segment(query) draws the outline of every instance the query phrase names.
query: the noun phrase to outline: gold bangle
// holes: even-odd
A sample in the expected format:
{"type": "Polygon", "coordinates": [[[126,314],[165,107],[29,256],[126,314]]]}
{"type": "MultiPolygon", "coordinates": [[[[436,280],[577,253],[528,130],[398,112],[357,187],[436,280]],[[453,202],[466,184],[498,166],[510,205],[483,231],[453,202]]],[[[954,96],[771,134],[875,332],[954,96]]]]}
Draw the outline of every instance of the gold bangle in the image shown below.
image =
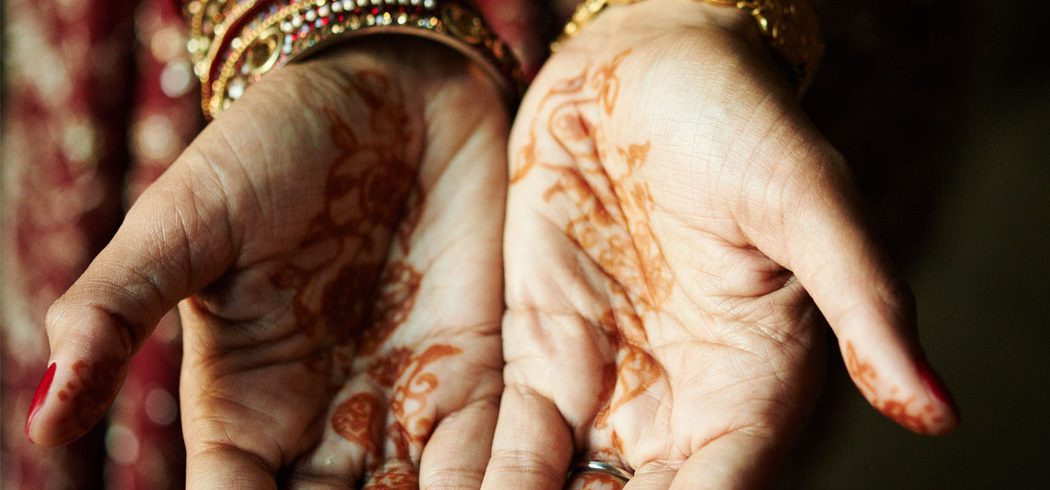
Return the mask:
{"type": "MultiPolygon", "coordinates": [[[[189,21],[189,35],[187,47],[195,68],[202,62],[211,46],[211,42],[217,28],[225,17],[227,2],[220,0],[192,0],[186,4],[186,15],[189,21]]],[[[230,6],[237,4],[230,2],[230,6]]]]}
{"type": "MultiPolygon", "coordinates": [[[[803,94],[812,81],[824,52],[824,47],[815,10],[807,0],[698,0],[712,5],[734,7],[746,11],[755,22],[765,40],[789,69],[799,95],[803,94]]],[[[553,52],[608,6],[634,4],[643,0],[582,0],[561,35],[551,46],[553,52]]]]}
{"type": "Polygon", "coordinates": [[[197,74],[202,83],[202,110],[211,119],[241,96],[245,89],[273,69],[309,55],[335,42],[378,33],[403,33],[431,39],[453,48],[479,64],[500,86],[511,99],[516,99],[524,87],[518,64],[510,50],[492,31],[469,1],[441,0],[239,0],[220,15],[202,12],[210,0],[200,0],[201,6],[191,11],[191,30],[201,39],[190,48],[196,48],[197,74]],[[206,32],[209,24],[214,26],[212,33],[206,32]]]}

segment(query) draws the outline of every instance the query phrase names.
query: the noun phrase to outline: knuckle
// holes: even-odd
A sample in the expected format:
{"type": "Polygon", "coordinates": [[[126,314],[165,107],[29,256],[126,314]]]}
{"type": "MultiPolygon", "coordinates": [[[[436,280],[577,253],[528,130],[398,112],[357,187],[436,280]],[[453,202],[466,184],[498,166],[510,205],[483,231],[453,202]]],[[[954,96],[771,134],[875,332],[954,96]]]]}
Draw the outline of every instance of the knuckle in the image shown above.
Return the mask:
{"type": "Polygon", "coordinates": [[[530,480],[545,482],[561,482],[564,472],[558,468],[548,460],[546,455],[537,451],[522,449],[499,449],[493,451],[489,464],[492,472],[506,479],[511,479],[524,477],[530,480]]]}
{"type": "Polygon", "coordinates": [[[48,336],[52,338],[56,336],[58,333],[64,317],[66,313],[67,304],[64,295],[50,305],[47,310],[44,317],[45,326],[48,336]]]}
{"type": "Polygon", "coordinates": [[[429,471],[420,475],[420,488],[435,490],[440,489],[480,488],[484,472],[478,469],[462,468],[443,468],[429,471]]]}

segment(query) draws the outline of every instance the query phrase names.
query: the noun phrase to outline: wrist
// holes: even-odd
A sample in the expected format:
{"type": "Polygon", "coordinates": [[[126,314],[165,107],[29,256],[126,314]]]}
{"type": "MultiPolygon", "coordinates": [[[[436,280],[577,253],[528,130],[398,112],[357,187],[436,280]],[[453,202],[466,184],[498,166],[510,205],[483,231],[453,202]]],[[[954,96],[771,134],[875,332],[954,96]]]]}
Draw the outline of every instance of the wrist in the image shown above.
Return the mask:
{"type": "Polygon", "coordinates": [[[409,107],[421,107],[427,103],[441,98],[441,94],[451,86],[466,86],[483,96],[483,100],[501,100],[504,96],[503,87],[465,55],[443,44],[427,39],[404,35],[391,35],[360,39],[322,52],[300,63],[289,65],[288,69],[304,68],[310,70],[322,70],[337,79],[346,80],[364,71],[370,71],[382,74],[391,81],[391,86],[409,107]]]}
{"type": "Polygon", "coordinates": [[[579,31],[601,31],[600,27],[586,28],[591,24],[604,25],[605,34],[629,39],[636,45],[662,39],[700,32],[728,35],[753,47],[761,43],[778,58],[779,63],[788,71],[798,95],[802,94],[812,80],[823,54],[824,47],[816,14],[808,0],[582,0],[572,20],[566,25],[563,36],[551,46],[556,50],[579,31]]]}
{"type": "Polygon", "coordinates": [[[592,12],[581,20],[579,11],[565,31],[572,36],[564,36],[556,45],[587,44],[576,40],[580,38],[598,44],[606,44],[611,40],[622,40],[636,45],[659,39],[670,38],[705,31],[711,31],[727,34],[752,44],[760,44],[761,40],[749,16],[741,10],[712,4],[697,0],[650,0],[627,3],[617,3],[611,0],[599,2],[600,10],[592,10],[597,6],[585,0],[580,3],[582,10],[592,12]]]}

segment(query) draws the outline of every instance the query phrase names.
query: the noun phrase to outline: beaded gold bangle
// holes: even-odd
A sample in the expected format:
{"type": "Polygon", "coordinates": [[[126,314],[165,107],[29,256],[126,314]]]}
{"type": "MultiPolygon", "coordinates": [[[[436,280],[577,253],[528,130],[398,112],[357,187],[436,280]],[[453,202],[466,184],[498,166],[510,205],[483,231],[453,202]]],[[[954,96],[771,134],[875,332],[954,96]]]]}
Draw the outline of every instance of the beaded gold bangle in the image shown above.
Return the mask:
{"type": "Polygon", "coordinates": [[[191,26],[191,35],[188,47],[194,58],[196,72],[202,83],[202,109],[207,117],[214,117],[242,95],[245,89],[271,70],[306,56],[336,41],[380,33],[402,33],[427,38],[449,46],[476,62],[501,86],[512,100],[519,95],[523,86],[518,64],[510,50],[491,30],[469,0],[195,0],[187,8],[191,26]]]}
{"type": "MultiPolygon", "coordinates": [[[[808,0],[698,0],[712,5],[734,7],[746,11],[752,17],[765,40],[789,69],[799,94],[803,94],[812,81],[824,51],[817,15],[808,0]]],[[[643,0],[583,0],[578,6],[572,18],[565,27],[563,33],[551,46],[554,51],[608,6],[634,4],[643,0]]]]}

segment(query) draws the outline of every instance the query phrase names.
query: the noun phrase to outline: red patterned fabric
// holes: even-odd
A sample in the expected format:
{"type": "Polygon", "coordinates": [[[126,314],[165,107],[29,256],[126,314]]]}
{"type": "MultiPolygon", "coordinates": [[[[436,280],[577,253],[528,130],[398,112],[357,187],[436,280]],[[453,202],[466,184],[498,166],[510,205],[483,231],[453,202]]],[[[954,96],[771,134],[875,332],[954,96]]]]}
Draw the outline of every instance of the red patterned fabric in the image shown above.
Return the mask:
{"type": "Polygon", "coordinates": [[[48,352],[42,321],[49,304],[71,284],[115,230],[129,201],[170,163],[199,129],[194,80],[184,48],[185,38],[179,13],[170,1],[11,0],[7,2],[8,58],[4,136],[3,333],[3,488],[181,488],[183,452],[177,412],[178,328],[175,319],[166,319],[135,362],[107,424],[68,448],[45,450],[28,445],[22,435],[25,415],[48,352]]]}
{"type": "MultiPolygon", "coordinates": [[[[107,421],[86,437],[65,448],[46,450],[30,446],[24,438],[24,422],[30,401],[46,365],[48,350],[43,320],[49,304],[67,289],[116,230],[129,203],[176,158],[202,125],[195,80],[186,50],[186,32],[177,0],[7,0],[6,9],[3,152],[2,318],[2,435],[0,487],[7,489],[95,488],[152,489],[183,487],[184,453],[179,426],[177,377],[181,352],[179,326],[174,314],[167,316],[137,356],[107,421]]],[[[544,54],[533,25],[540,19],[537,3],[524,0],[484,0],[477,2],[495,27],[522,58],[531,74],[544,54]]]]}

